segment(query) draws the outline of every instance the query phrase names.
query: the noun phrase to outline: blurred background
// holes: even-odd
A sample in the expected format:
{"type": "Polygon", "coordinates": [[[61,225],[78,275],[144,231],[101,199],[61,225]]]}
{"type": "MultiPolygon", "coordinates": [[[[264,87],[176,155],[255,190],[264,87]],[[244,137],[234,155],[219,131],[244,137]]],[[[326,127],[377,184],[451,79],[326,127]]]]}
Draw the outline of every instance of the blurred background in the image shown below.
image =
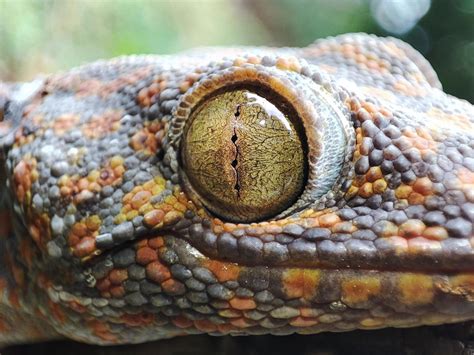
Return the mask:
{"type": "Polygon", "coordinates": [[[171,53],[196,46],[231,45],[305,46],[318,38],[349,32],[365,32],[398,37],[413,45],[432,63],[447,92],[474,102],[474,0],[200,0],[63,0],[0,0],[0,80],[30,80],[38,74],[65,69],[93,60],[126,54],[149,53],[171,53]]]}
{"type": "MultiPolygon", "coordinates": [[[[228,45],[306,46],[318,38],[349,32],[366,32],[397,37],[408,42],[421,52],[433,65],[443,84],[445,91],[474,103],[474,0],[200,0],[81,0],[0,0],[0,80],[15,81],[30,80],[39,74],[62,70],[94,60],[128,54],[153,53],[157,54],[172,53],[197,46],[228,45]]],[[[145,344],[140,352],[131,347],[94,348],[85,345],[49,344],[16,347],[5,350],[3,354],[77,354],[188,354],[190,349],[196,354],[208,353],[209,349],[234,349],[229,354],[285,353],[324,354],[344,353],[361,354],[421,354],[420,346],[430,346],[430,354],[449,354],[445,340],[434,338],[431,332],[425,334],[427,327],[413,330],[383,330],[375,332],[354,332],[349,334],[324,334],[310,338],[295,336],[277,340],[271,337],[228,338],[188,337],[185,350],[179,344],[184,344],[180,338],[172,339],[150,348],[145,344]],[[367,344],[372,344],[373,352],[367,352],[367,344]],[[303,342],[313,339],[316,344],[303,342]]],[[[447,334],[443,327],[439,334],[447,334]]]]}

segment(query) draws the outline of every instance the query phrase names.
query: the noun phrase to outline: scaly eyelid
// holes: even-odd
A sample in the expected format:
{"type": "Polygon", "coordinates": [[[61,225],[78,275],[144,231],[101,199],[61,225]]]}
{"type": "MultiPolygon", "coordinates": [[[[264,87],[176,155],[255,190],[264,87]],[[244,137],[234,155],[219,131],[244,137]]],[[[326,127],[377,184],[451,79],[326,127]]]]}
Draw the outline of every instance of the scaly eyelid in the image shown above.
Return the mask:
{"type": "MultiPolygon", "coordinates": [[[[182,96],[175,111],[168,136],[164,161],[173,166],[175,179],[183,181],[185,189],[194,201],[199,204],[201,199],[191,186],[185,172],[180,167],[180,152],[182,148],[182,136],[195,109],[210,97],[224,91],[229,91],[242,87],[254,88],[283,98],[296,113],[304,129],[308,149],[307,160],[309,166],[308,181],[299,199],[293,204],[273,217],[283,218],[311,206],[316,209],[322,209],[328,204],[334,204],[342,195],[339,191],[345,177],[350,175],[350,163],[355,144],[355,134],[350,115],[345,102],[348,95],[344,90],[339,88],[313,66],[307,65],[306,61],[293,58],[252,57],[248,59],[241,57],[237,60],[224,62],[209,68],[209,74],[203,73],[199,81],[182,96]]],[[[269,219],[267,215],[262,219],[269,219]]]]}

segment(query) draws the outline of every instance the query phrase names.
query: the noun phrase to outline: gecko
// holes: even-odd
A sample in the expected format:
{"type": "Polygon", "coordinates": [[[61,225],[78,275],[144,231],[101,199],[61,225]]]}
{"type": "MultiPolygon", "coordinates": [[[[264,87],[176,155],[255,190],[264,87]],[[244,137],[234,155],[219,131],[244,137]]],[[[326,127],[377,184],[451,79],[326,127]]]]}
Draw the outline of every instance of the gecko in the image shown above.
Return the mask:
{"type": "Polygon", "coordinates": [[[444,93],[434,70],[421,54],[399,39],[356,33],[321,39],[304,48],[237,47],[196,49],[174,55],[127,56],[100,61],[24,83],[0,83],[0,345],[65,338],[93,344],[128,344],[199,333],[218,335],[301,334],[455,323],[474,320],[474,109],[470,103],[444,93]]]}

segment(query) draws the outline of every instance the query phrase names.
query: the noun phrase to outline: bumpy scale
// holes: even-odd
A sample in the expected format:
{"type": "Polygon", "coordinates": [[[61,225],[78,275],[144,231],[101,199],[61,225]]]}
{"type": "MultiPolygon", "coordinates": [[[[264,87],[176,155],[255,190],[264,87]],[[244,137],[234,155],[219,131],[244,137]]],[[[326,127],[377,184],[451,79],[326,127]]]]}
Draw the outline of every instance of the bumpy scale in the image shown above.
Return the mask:
{"type": "Polygon", "coordinates": [[[399,40],[352,33],[322,40],[302,49],[244,48],[212,49],[168,57],[138,56],[98,62],[27,84],[0,84],[0,345],[61,337],[99,344],[135,343],[186,334],[285,334],[450,323],[474,319],[474,106],[444,93],[434,71],[421,55],[399,40]]]}

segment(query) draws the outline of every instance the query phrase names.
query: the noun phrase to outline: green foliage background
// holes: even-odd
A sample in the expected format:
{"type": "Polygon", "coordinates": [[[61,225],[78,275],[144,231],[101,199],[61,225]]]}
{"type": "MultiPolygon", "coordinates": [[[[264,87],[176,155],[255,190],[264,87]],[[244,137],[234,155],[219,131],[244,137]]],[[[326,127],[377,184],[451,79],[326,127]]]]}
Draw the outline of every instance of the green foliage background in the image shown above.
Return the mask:
{"type": "MultiPolygon", "coordinates": [[[[318,38],[348,32],[367,32],[382,35],[393,35],[379,27],[370,10],[371,0],[177,0],[173,1],[125,0],[0,0],[0,80],[30,80],[39,74],[64,69],[97,59],[127,54],[152,53],[171,53],[197,46],[224,45],[249,45],[304,46],[318,38]]],[[[474,102],[474,0],[432,0],[430,10],[411,31],[400,37],[422,52],[430,61],[438,73],[447,92],[474,102]]]]}

